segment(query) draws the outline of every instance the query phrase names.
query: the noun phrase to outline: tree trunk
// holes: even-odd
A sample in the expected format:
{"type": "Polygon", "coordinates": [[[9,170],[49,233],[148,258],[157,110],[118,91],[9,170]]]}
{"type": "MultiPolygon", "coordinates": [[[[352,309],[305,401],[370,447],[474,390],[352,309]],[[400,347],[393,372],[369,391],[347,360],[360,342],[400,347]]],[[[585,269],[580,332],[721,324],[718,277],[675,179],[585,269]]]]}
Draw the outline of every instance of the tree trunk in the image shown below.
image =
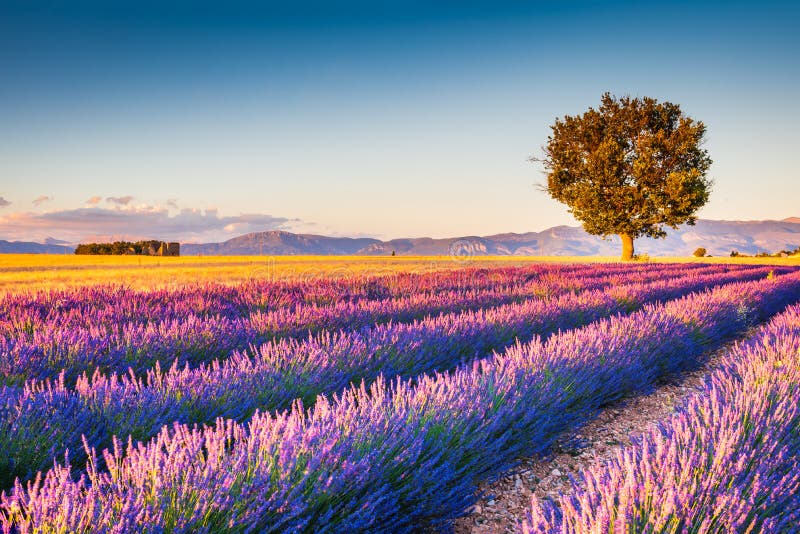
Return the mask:
{"type": "Polygon", "coordinates": [[[624,261],[629,261],[633,259],[634,249],[634,244],[633,239],[630,235],[626,234],[619,234],[622,242],[622,254],[621,259],[624,261]]]}

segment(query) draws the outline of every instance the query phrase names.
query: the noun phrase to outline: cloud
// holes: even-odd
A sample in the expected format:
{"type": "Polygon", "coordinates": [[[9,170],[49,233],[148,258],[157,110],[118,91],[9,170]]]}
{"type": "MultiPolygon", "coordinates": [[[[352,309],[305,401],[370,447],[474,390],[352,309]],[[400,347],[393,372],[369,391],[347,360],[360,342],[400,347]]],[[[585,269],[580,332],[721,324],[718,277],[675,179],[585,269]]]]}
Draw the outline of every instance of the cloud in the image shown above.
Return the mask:
{"type": "Polygon", "coordinates": [[[166,206],[129,206],[111,208],[91,207],[53,211],[42,213],[13,213],[0,216],[0,226],[3,230],[0,238],[13,240],[40,241],[50,236],[73,243],[113,236],[117,239],[158,239],[188,242],[210,242],[223,240],[249,232],[288,228],[298,220],[257,213],[223,216],[215,209],[183,209],[172,215],[166,206]]]}
{"type": "Polygon", "coordinates": [[[92,206],[96,205],[102,201],[102,197],[100,196],[91,196],[85,203],[92,206]]]}
{"type": "Polygon", "coordinates": [[[166,200],[166,205],[171,208],[175,209],[179,209],[177,202],[178,199],[174,198],[173,198],[166,200]]]}
{"type": "Polygon", "coordinates": [[[11,202],[5,199],[4,197],[0,196],[0,208],[6,207],[12,204],[11,203],[11,202]]]}
{"type": "Polygon", "coordinates": [[[129,205],[134,198],[133,196],[127,195],[129,196],[115,197],[107,197],[105,202],[116,204],[121,206],[125,206],[129,205]]]}
{"type": "Polygon", "coordinates": [[[38,206],[42,204],[43,203],[51,201],[52,199],[51,197],[44,195],[42,195],[33,200],[32,202],[34,206],[38,206]]]}

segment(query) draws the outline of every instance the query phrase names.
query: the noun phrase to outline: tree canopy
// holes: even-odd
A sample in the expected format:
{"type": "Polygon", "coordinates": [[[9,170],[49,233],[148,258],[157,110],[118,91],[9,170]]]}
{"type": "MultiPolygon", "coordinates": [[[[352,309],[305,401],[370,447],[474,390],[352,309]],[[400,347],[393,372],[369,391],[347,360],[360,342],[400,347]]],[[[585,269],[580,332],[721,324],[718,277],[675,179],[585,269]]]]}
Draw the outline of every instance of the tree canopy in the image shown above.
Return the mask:
{"type": "Polygon", "coordinates": [[[663,226],[675,228],[681,224],[694,224],[696,211],[708,201],[711,184],[706,174],[712,162],[706,150],[702,148],[706,129],[704,124],[683,114],[679,105],[650,98],[615,97],[605,92],[598,109],[591,108],[580,116],[566,116],[555,121],[541,160],[547,173],[546,191],[555,199],[566,204],[588,233],[603,236],[618,234],[623,240],[623,259],[631,259],[633,255],[633,239],[643,236],[658,238],[667,236],[663,226]]]}
{"type": "Polygon", "coordinates": [[[76,255],[128,255],[126,254],[139,255],[146,254],[146,250],[151,247],[156,251],[164,242],[156,240],[147,240],[134,242],[118,241],[111,243],[86,243],[77,245],[75,252],[76,255]]]}

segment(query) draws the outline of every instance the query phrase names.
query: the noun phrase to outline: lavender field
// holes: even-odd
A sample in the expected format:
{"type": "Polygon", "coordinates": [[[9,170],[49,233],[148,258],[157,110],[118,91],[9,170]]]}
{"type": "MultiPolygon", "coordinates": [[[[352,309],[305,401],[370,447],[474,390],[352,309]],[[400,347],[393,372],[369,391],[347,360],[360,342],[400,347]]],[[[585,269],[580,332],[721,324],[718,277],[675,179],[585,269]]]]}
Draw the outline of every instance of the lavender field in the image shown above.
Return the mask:
{"type": "Polygon", "coordinates": [[[375,532],[447,531],[479,501],[479,484],[513,473],[521,458],[548,456],[560,435],[575,430],[613,402],[650,391],[666,380],[703,365],[714,351],[724,354],[708,375],[706,388],[617,458],[586,471],[563,497],[533,501],[525,519],[513,527],[522,532],[791,532],[800,521],[800,413],[796,399],[800,378],[800,269],[788,266],[681,264],[530,264],[520,267],[465,267],[445,271],[280,281],[248,281],[232,285],[213,283],[145,290],[110,285],[10,293],[0,298],[0,522],[5,533],[62,532],[375,532]]]}

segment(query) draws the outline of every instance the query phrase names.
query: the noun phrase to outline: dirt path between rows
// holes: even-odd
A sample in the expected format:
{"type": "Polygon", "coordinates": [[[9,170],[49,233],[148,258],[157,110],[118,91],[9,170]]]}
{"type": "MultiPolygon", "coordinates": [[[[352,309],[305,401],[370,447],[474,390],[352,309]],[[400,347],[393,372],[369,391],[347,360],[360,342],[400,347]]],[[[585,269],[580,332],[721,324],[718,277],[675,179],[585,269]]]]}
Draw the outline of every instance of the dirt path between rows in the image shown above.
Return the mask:
{"type": "Polygon", "coordinates": [[[608,406],[584,426],[562,437],[555,445],[552,456],[525,458],[517,469],[492,484],[480,486],[483,496],[470,513],[455,522],[455,534],[513,533],[529,511],[531,494],[541,498],[553,498],[571,488],[569,476],[577,477],[580,472],[600,461],[613,457],[619,449],[631,445],[630,437],[640,435],[652,428],[658,422],[664,420],[693,393],[701,390],[706,376],[731,345],[727,345],[712,354],[701,367],[660,384],[651,392],[623,399],[608,406]]]}

